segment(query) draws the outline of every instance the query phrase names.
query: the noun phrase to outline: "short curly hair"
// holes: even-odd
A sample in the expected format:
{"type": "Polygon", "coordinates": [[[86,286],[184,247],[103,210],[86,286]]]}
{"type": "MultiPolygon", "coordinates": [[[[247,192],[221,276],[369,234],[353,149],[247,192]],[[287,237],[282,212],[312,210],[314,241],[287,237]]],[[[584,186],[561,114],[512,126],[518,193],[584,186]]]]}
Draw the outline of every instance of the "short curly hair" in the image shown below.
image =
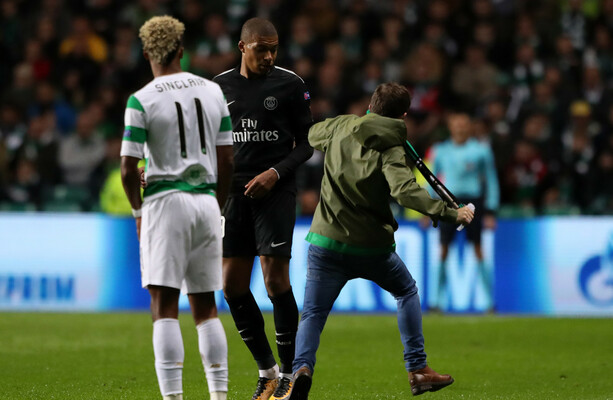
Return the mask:
{"type": "Polygon", "coordinates": [[[139,36],[143,44],[143,49],[152,61],[165,66],[169,65],[176,55],[180,47],[185,29],[184,24],[175,18],[166,15],[153,17],[143,24],[139,32],[139,36]]]}

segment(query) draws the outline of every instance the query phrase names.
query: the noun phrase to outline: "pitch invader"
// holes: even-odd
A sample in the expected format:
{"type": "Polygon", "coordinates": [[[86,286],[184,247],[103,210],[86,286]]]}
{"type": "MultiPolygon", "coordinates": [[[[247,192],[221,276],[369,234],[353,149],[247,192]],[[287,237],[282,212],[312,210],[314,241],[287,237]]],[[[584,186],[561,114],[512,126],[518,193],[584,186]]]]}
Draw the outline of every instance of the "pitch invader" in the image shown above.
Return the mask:
{"type": "Polygon", "coordinates": [[[141,27],[139,35],[143,43],[144,56],[150,63],[154,79],[129,98],[125,115],[125,128],[121,152],[121,169],[124,188],[132,206],[140,242],[142,285],[147,288],[151,296],[155,366],[161,393],[164,399],[182,400],[182,374],[184,351],[178,316],[180,287],[185,283],[198,336],[199,348],[212,400],[226,400],[228,388],[227,344],[224,329],[217,315],[214,291],[222,289],[221,240],[220,209],[225,203],[230,184],[232,165],[231,121],[222,91],[217,84],[181,70],[180,62],[183,52],[182,40],[185,27],[179,20],[165,16],[152,18],[141,27]],[[140,174],[137,164],[143,157],[146,161],[144,200],[140,197],[140,174]]]}
{"type": "Polygon", "coordinates": [[[242,54],[240,67],[224,72],[213,79],[224,91],[232,118],[235,167],[230,197],[224,211],[226,221],[223,245],[224,293],[239,333],[255,359],[259,370],[259,377],[253,400],[283,398],[291,388],[292,366],[298,319],[298,310],[289,280],[289,263],[295,219],[296,199],[295,170],[312,155],[313,151],[307,140],[308,131],[312,123],[309,94],[302,79],[290,71],[274,66],[279,42],[275,27],[267,20],[255,18],[244,23],[238,47],[242,54]],[[273,305],[277,348],[280,361],[280,372],[265,334],[263,317],[250,289],[251,275],[255,256],[259,256],[266,288],[273,305]]]}

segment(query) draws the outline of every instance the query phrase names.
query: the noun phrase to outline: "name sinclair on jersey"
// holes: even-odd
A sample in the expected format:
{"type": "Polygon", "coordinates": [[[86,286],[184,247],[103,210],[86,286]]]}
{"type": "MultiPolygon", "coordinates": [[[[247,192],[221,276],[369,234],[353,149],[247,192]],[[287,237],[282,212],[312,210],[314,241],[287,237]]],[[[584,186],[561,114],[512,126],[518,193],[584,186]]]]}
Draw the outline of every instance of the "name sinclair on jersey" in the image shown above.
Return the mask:
{"type": "Polygon", "coordinates": [[[206,85],[205,79],[194,79],[188,78],[190,79],[183,79],[171,81],[162,82],[155,84],[155,88],[159,93],[166,91],[175,90],[206,85]]]}

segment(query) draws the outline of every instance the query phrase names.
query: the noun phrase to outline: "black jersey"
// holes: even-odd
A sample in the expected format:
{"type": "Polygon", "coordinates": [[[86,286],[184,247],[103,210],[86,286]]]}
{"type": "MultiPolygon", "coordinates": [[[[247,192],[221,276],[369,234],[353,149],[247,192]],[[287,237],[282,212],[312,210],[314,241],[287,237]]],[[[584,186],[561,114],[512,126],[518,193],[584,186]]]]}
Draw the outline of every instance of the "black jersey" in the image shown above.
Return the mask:
{"type": "Polygon", "coordinates": [[[232,189],[233,193],[244,193],[244,185],[255,176],[271,168],[275,168],[279,174],[280,178],[275,187],[295,191],[295,169],[310,157],[313,151],[308,142],[308,131],[313,122],[310,110],[310,96],[302,79],[293,72],[275,66],[266,76],[254,79],[248,79],[240,74],[240,69],[236,68],[225,72],[212,79],[220,85],[226,97],[232,120],[234,145],[234,171],[232,189]]]}

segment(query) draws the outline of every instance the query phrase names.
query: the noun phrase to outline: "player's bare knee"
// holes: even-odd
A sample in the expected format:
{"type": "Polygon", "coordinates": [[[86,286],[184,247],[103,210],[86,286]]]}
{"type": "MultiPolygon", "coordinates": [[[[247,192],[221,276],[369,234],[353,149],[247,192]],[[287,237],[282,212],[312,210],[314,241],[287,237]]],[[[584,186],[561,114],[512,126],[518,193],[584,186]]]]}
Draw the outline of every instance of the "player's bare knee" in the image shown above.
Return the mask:
{"type": "Polygon", "coordinates": [[[223,284],[223,293],[226,298],[233,298],[240,297],[244,295],[249,292],[250,288],[248,283],[243,282],[243,280],[224,279],[223,284]]]}
{"type": "Polygon", "coordinates": [[[288,278],[287,280],[284,276],[273,274],[268,274],[264,279],[265,285],[269,296],[274,296],[279,295],[286,292],[291,288],[290,283],[288,278]]]}

